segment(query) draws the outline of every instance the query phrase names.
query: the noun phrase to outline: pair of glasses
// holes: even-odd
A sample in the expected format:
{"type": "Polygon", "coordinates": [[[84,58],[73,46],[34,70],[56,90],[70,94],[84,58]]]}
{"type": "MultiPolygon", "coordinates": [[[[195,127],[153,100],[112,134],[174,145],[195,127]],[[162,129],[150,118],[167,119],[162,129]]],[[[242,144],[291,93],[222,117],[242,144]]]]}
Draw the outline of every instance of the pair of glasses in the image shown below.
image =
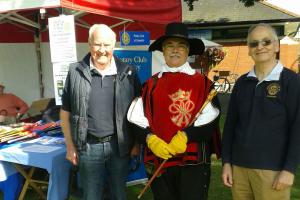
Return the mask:
{"type": "Polygon", "coordinates": [[[183,44],[176,45],[170,44],[166,44],[165,47],[166,50],[169,51],[174,51],[176,49],[179,51],[184,51],[189,47],[187,45],[183,44]]]}
{"type": "Polygon", "coordinates": [[[255,48],[259,46],[260,43],[263,47],[269,46],[273,41],[274,40],[267,39],[263,39],[265,40],[257,41],[253,41],[248,43],[248,46],[251,48],[255,48]]]}
{"type": "Polygon", "coordinates": [[[103,48],[102,47],[106,49],[112,48],[111,47],[112,45],[108,43],[96,43],[92,44],[92,47],[98,50],[99,49],[103,48]]]}

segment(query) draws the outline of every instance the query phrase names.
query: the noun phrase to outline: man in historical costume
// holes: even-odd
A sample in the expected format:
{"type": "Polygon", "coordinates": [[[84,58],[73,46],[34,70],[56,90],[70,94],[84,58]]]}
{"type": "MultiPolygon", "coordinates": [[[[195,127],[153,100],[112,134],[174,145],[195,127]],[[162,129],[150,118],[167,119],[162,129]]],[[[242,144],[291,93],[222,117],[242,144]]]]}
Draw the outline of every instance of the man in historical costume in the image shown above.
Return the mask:
{"type": "Polygon", "coordinates": [[[203,75],[198,73],[192,69],[187,61],[188,55],[201,55],[205,48],[203,42],[199,39],[189,39],[186,25],[179,23],[172,23],[167,25],[165,35],[160,37],[153,43],[149,46],[149,51],[159,50],[163,52],[165,62],[160,73],[156,74],[146,81],[143,87],[142,93],[142,97],[135,99],[131,105],[127,116],[129,121],[136,125],[136,135],[142,143],[146,144],[144,160],[150,177],[165,159],[167,161],[163,166],[159,176],[155,179],[151,185],[153,195],[155,200],[163,200],[167,199],[178,200],[203,200],[207,199],[207,195],[210,178],[210,157],[213,152],[219,152],[219,137],[218,124],[220,111],[218,102],[216,98],[207,104],[199,116],[198,113],[209,95],[211,87],[211,82],[203,75]]]}

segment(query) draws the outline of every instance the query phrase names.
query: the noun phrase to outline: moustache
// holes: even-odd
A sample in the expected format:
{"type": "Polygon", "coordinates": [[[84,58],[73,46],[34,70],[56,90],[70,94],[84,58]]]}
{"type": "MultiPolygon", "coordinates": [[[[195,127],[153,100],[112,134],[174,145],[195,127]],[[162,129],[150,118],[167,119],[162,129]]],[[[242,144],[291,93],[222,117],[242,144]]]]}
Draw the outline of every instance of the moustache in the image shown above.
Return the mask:
{"type": "Polygon", "coordinates": [[[180,57],[180,55],[176,53],[172,54],[171,53],[170,57],[180,57]]]}

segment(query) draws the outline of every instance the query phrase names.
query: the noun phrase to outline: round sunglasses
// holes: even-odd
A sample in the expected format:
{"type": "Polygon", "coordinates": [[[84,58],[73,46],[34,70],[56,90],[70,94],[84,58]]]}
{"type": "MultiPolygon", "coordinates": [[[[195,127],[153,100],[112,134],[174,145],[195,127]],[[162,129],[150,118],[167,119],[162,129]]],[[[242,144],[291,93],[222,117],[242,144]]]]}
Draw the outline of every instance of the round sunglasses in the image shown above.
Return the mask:
{"type": "Polygon", "coordinates": [[[263,39],[265,40],[257,41],[253,41],[248,43],[248,46],[251,48],[255,48],[259,46],[260,43],[263,47],[269,46],[273,41],[274,40],[267,39],[263,39]]]}

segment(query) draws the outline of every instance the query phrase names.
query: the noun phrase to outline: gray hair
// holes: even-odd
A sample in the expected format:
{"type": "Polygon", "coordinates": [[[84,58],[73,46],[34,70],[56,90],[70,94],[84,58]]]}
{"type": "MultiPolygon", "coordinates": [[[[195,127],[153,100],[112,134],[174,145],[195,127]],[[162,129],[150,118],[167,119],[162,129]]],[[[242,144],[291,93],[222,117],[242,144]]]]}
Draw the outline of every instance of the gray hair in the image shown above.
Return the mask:
{"type": "Polygon", "coordinates": [[[269,30],[270,31],[272,36],[275,41],[278,41],[278,36],[275,29],[270,25],[265,23],[261,23],[253,25],[248,29],[247,44],[251,41],[249,41],[250,37],[250,35],[253,31],[255,29],[258,27],[263,27],[269,30]]]}
{"type": "Polygon", "coordinates": [[[89,36],[88,41],[90,44],[92,37],[92,33],[93,35],[94,31],[98,29],[99,30],[110,35],[111,35],[112,41],[113,42],[112,46],[115,46],[116,40],[116,33],[108,26],[104,24],[94,24],[94,25],[90,27],[89,32],[89,36]]]}

